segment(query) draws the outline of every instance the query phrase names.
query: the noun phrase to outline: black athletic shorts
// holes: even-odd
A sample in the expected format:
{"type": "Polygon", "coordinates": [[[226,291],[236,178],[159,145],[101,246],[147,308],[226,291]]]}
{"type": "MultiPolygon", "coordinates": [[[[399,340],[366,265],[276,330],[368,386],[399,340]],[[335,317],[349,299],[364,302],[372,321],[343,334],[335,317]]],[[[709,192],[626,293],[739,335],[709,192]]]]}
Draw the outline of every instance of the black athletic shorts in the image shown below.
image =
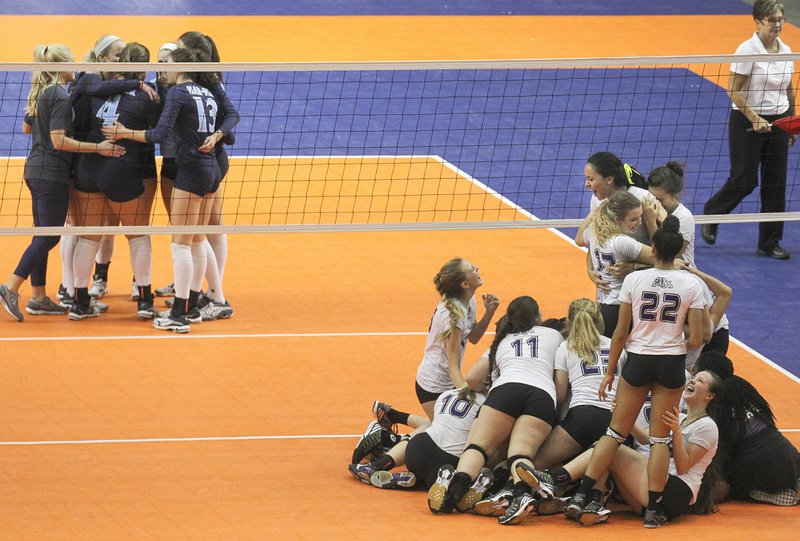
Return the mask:
{"type": "Polygon", "coordinates": [[[493,387],[484,403],[484,405],[508,415],[516,419],[524,415],[530,415],[543,420],[552,426],[556,423],[555,405],[551,396],[542,389],[522,383],[507,383],[497,387],[493,387]]]}
{"type": "Polygon", "coordinates": [[[218,145],[216,149],[215,148],[215,153],[220,172],[220,177],[218,181],[212,186],[211,193],[215,193],[218,189],[222,181],[225,177],[229,169],[229,158],[226,151],[222,145],[218,145]]]}
{"type": "Polygon", "coordinates": [[[421,405],[427,402],[435,402],[442,393],[435,393],[427,390],[421,387],[419,383],[415,381],[415,389],[417,397],[421,405]]]}
{"type": "Polygon", "coordinates": [[[685,369],[685,354],[675,355],[649,355],[628,352],[626,362],[622,370],[622,377],[631,385],[637,387],[651,386],[654,382],[670,389],[677,389],[683,387],[686,382],[685,369]]]}
{"type": "Polygon", "coordinates": [[[412,437],[409,442],[405,454],[405,460],[407,469],[415,474],[417,481],[417,485],[429,489],[436,481],[439,468],[446,464],[457,466],[459,458],[444,451],[436,445],[427,433],[423,432],[412,437]]]}
{"type": "Polygon", "coordinates": [[[200,159],[184,164],[179,165],[175,180],[175,188],[197,195],[202,197],[211,192],[214,185],[218,185],[220,178],[219,166],[216,159],[200,159]]]}
{"type": "Polygon", "coordinates": [[[155,150],[154,145],[149,145],[147,151],[142,154],[144,162],[142,165],[142,176],[143,180],[157,180],[157,172],[155,158],[155,150]]]}
{"type": "Polygon", "coordinates": [[[587,449],[598,440],[601,436],[605,434],[611,419],[611,410],[589,405],[581,405],[570,408],[565,417],[559,424],[568,434],[580,444],[582,448],[587,449]]]}
{"type": "Polygon", "coordinates": [[[609,338],[613,337],[613,334],[616,328],[619,314],[620,306],[619,304],[605,304],[601,303],[597,306],[603,318],[604,324],[604,330],[603,335],[609,338]]]}
{"type": "Polygon", "coordinates": [[[166,178],[174,181],[177,176],[177,171],[178,169],[174,157],[165,157],[162,159],[161,174],[162,179],[166,178]]]}
{"type": "MultiPolygon", "coordinates": [[[[662,503],[662,509],[669,519],[672,520],[684,514],[688,511],[693,494],[690,488],[684,481],[673,475],[669,475],[664,488],[662,503]]],[[[641,513],[644,516],[646,506],[643,506],[641,513]]]]}

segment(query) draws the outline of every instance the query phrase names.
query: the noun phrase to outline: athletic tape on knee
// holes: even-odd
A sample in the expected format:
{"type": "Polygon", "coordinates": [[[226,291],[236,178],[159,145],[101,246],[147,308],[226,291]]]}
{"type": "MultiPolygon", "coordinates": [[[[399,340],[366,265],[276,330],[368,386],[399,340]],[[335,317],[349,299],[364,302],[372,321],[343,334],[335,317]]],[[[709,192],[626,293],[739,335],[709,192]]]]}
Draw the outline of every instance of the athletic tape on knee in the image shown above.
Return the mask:
{"type": "Polygon", "coordinates": [[[486,462],[487,464],[489,460],[488,455],[485,450],[481,447],[475,444],[470,444],[465,448],[465,452],[466,451],[470,449],[473,449],[477,451],[483,456],[485,464],[486,462]]]}
{"type": "Polygon", "coordinates": [[[614,439],[617,443],[621,445],[624,443],[627,436],[623,436],[610,427],[608,427],[606,431],[605,435],[614,439]]]}
{"type": "Polygon", "coordinates": [[[662,444],[669,445],[672,440],[672,436],[671,435],[664,437],[657,437],[649,436],[649,444],[651,447],[655,445],[662,444]]]}

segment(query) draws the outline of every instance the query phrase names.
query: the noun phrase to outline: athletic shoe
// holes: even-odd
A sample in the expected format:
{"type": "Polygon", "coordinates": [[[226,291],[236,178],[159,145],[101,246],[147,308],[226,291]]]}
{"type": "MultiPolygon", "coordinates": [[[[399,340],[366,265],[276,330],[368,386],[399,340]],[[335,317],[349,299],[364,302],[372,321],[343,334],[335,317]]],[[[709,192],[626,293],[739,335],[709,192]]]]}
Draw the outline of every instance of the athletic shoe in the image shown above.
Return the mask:
{"type": "Polygon", "coordinates": [[[154,290],[155,296],[160,297],[175,297],[175,292],[174,283],[170,283],[162,288],[158,288],[154,290]]]}
{"type": "Polygon", "coordinates": [[[461,512],[465,512],[471,510],[476,503],[481,500],[483,496],[494,481],[494,476],[492,470],[488,468],[482,468],[475,480],[466,493],[456,504],[456,509],[461,512]]]}
{"type": "Polygon", "coordinates": [[[362,462],[362,460],[372,453],[375,448],[378,447],[382,439],[382,427],[375,421],[371,421],[368,425],[363,435],[358,442],[353,453],[351,464],[358,464],[362,462]]]}
{"type": "Polygon", "coordinates": [[[203,321],[211,321],[219,319],[227,319],[231,317],[234,312],[227,300],[226,300],[224,304],[217,303],[212,301],[207,303],[207,304],[199,309],[199,311],[203,321]]]}
{"type": "Polygon", "coordinates": [[[174,297],[170,297],[165,299],[165,304],[166,306],[171,308],[174,304],[174,297]]]}
{"type": "Polygon", "coordinates": [[[68,309],[52,301],[49,297],[45,297],[45,299],[39,300],[31,298],[26,306],[25,311],[33,315],[62,315],[66,313],[68,309]]]}
{"type": "Polygon", "coordinates": [[[109,307],[109,305],[105,303],[103,303],[93,298],[92,298],[90,302],[90,305],[96,308],[99,312],[100,313],[104,313],[108,311],[109,307]]]}
{"type": "Polygon", "coordinates": [[[137,303],[137,316],[139,319],[148,320],[153,319],[160,316],[154,306],[153,301],[138,300],[137,303]]]}
{"type": "Polygon", "coordinates": [[[372,412],[375,419],[380,425],[387,429],[392,429],[393,423],[388,419],[388,414],[391,409],[391,405],[378,401],[375,401],[372,408],[372,412]]]}
{"type": "Polygon", "coordinates": [[[475,503],[472,509],[474,513],[484,516],[501,516],[505,513],[513,498],[513,494],[511,490],[503,489],[491,496],[486,497],[475,503]]]}
{"type": "Polygon", "coordinates": [[[576,516],[578,522],[583,526],[589,526],[607,521],[611,511],[603,506],[601,502],[596,500],[593,500],[586,505],[576,516]]]}
{"type": "Polygon", "coordinates": [[[73,303],[69,309],[68,316],[69,320],[78,321],[89,318],[98,317],[101,313],[96,304],[90,303],[89,306],[83,306],[77,303],[73,303]]]}
{"type": "Polygon", "coordinates": [[[524,492],[523,494],[514,498],[503,515],[498,518],[498,522],[503,525],[515,525],[521,523],[534,507],[535,501],[532,495],[524,492]]]}
{"type": "Polygon", "coordinates": [[[59,305],[68,309],[72,306],[75,302],[74,298],[65,291],[59,298],[61,299],[59,305]]]}
{"type": "Polygon", "coordinates": [[[380,470],[372,473],[370,477],[371,484],[376,487],[386,489],[409,488],[413,488],[416,484],[416,478],[413,472],[406,471],[394,473],[387,471],[380,470]]]}
{"type": "Polygon", "coordinates": [[[454,506],[451,502],[447,501],[447,490],[455,474],[455,469],[449,464],[442,465],[438,472],[436,481],[431,487],[428,492],[428,505],[431,512],[435,514],[452,512],[454,506]]]}
{"type": "Polygon", "coordinates": [[[353,476],[360,481],[366,484],[370,484],[370,476],[376,472],[375,468],[369,464],[348,464],[348,469],[353,476]]]}
{"type": "Polygon", "coordinates": [[[67,291],[66,287],[62,284],[59,284],[59,285],[56,296],[59,301],[63,300],[65,296],[66,294],[67,296],[67,291]]]}
{"type": "Polygon", "coordinates": [[[153,328],[160,330],[167,330],[179,333],[188,333],[190,330],[190,326],[188,321],[185,316],[180,316],[176,318],[170,316],[166,317],[153,318],[153,328]]]}
{"type": "Polygon", "coordinates": [[[140,295],[139,297],[139,293],[138,284],[134,281],[132,281],[131,286],[131,300],[134,301],[139,301],[140,295]]]}
{"type": "Polygon", "coordinates": [[[515,468],[517,474],[523,482],[525,482],[532,490],[541,494],[543,499],[549,499],[553,498],[556,491],[555,482],[549,473],[537,470],[533,466],[520,462],[518,462],[515,468]]]}
{"type": "Polygon", "coordinates": [[[793,506],[798,504],[798,493],[793,489],[789,488],[778,492],[768,492],[758,489],[753,489],[749,491],[749,496],[754,500],[767,503],[778,506],[793,506]]]}
{"type": "Polygon", "coordinates": [[[662,526],[666,521],[667,523],[668,518],[663,512],[663,511],[647,509],[644,516],[644,527],[650,529],[658,528],[662,526]]]}
{"type": "Polygon", "coordinates": [[[16,320],[20,322],[24,320],[24,315],[20,310],[18,305],[19,299],[19,295],[11,290],[4,284],[0,286],[0,303],[7,312],[16,320]]]}
{"type": "Polygon", "coordinates": [[[91,286],[88,291],[89,295],[94,298],[101,298],[108,293],[107,281],[99,278],[95,278],[91,286]]]}
{"type": "Polygon", "coordinates": [[[582,512],[583,508],[587,505],[586,497],[587,496],[579,492],[576,492],[569,501],[564,511],[565,517],[569,519],[576,520],[579,513],[582,512]]]}
{"type": "Polygon", "coordinates": [[[546,516],[560,514],[564,512],[569,501],[569,498],[563,497],[548,498],[550,499],[537,500],[534,505],[534,511],[539,515],[546,516]]]}
{"type": "Polygon", "coordinates": [[[186,314],[186,318],[190,324],[197,324],[202,323],[203,319],[199,309],[196,307],[190,311],[186,314]]]}

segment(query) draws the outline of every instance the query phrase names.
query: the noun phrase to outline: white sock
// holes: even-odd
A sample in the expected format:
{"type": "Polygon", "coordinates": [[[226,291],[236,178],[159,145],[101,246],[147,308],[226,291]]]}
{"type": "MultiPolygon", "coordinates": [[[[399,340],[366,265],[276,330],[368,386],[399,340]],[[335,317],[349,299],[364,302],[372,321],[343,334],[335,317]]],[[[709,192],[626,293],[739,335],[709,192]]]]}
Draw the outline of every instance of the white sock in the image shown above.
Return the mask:
{"type": "Polygon", "coordinates": [[[190,246],[182,244],[171,243],[171,250],[173,263],[174,277],[174,285],[176,293],[176,297],[183,299],[188,299],[193,271],[193,265],[192,252],[190,246]]]}
{"type": "Polygon", "coordinates": [[[75,247],[73,256],[74,288],[87,288],[91,282],[92,274],[96,256],[100,246],[100,242],[95,241],[82,237],[80,237],[75,247]]]}
{"type": "Polygon", "coordinates": [[[205,276],[206,268],[206,245],[205,241],[192,243],[191,250],[193,265],[193,274],[191,284],[191,291],[200,291],[202,287],[205,276]]]}
{"type": "Polygon", "coordinates": [[[206,268],[205,276],[208,283],[208,288],[207,295],[216,303],[223,304],[225,303],[225,299],[222,287],[221,279],[214,251],[207,238],[205,242],[207,267],[206,268]]]}
{"type": "Polygon", "coordinates": [[[151,284],[151,271],[152,249],[151,239],[149,235],[144,235],[130,239],[129,244],[131,264],[134,271],[135,281],[138,286],[146,286],[151,284]]]}
{"type": "Polygon", "coordinates": [[[101,239],[99,249],[96,256],[96,263],[104,264],[108,264],[111,260],[114,250],[114,245],[115,235],[104,235],[101,239]]]}
{"type": "Polygon", "coordinates": [[[62,284],[66,289],[68,294],[73,297],[75,293],[74,288],[74,282],[73,261],[74,253],[79,237],[75,235],[66,235],[61,237],[60,246],[60,252],[62,267],[62,284]]]}
{"type": "Polygon", "coordinates": [[[213,249],[216,260],[220,278],[220,284],[223,282],[225,269],[228,256],[228,238],[227,234],[223,233],[221,234],[214,234],[206,235],[209,243],[213,249]]]}

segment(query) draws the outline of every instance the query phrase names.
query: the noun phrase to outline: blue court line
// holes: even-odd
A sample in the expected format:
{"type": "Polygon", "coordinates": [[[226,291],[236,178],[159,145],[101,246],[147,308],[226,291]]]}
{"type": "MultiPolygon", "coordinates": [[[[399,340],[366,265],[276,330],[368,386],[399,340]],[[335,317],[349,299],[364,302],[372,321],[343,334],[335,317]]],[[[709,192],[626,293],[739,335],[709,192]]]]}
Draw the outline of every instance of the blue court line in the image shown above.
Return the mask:
{"type": "Polygon", "coordinates": [[[753,9],[741,0],[673,0],[666,2],[651,0],[638,1],[624,0],[491,0],[337,0],[271,0],[267,1],[217,0],[128,0],[124,2],[87,2],[83,0],[26,0],[20,1],[0,0],[0,14],[33,15],[89,15],[234,16],[258,15],[269,16],[370,16],[415,15],[470,16],[505,15],[695,15],[750,14],[753,9]]]}

